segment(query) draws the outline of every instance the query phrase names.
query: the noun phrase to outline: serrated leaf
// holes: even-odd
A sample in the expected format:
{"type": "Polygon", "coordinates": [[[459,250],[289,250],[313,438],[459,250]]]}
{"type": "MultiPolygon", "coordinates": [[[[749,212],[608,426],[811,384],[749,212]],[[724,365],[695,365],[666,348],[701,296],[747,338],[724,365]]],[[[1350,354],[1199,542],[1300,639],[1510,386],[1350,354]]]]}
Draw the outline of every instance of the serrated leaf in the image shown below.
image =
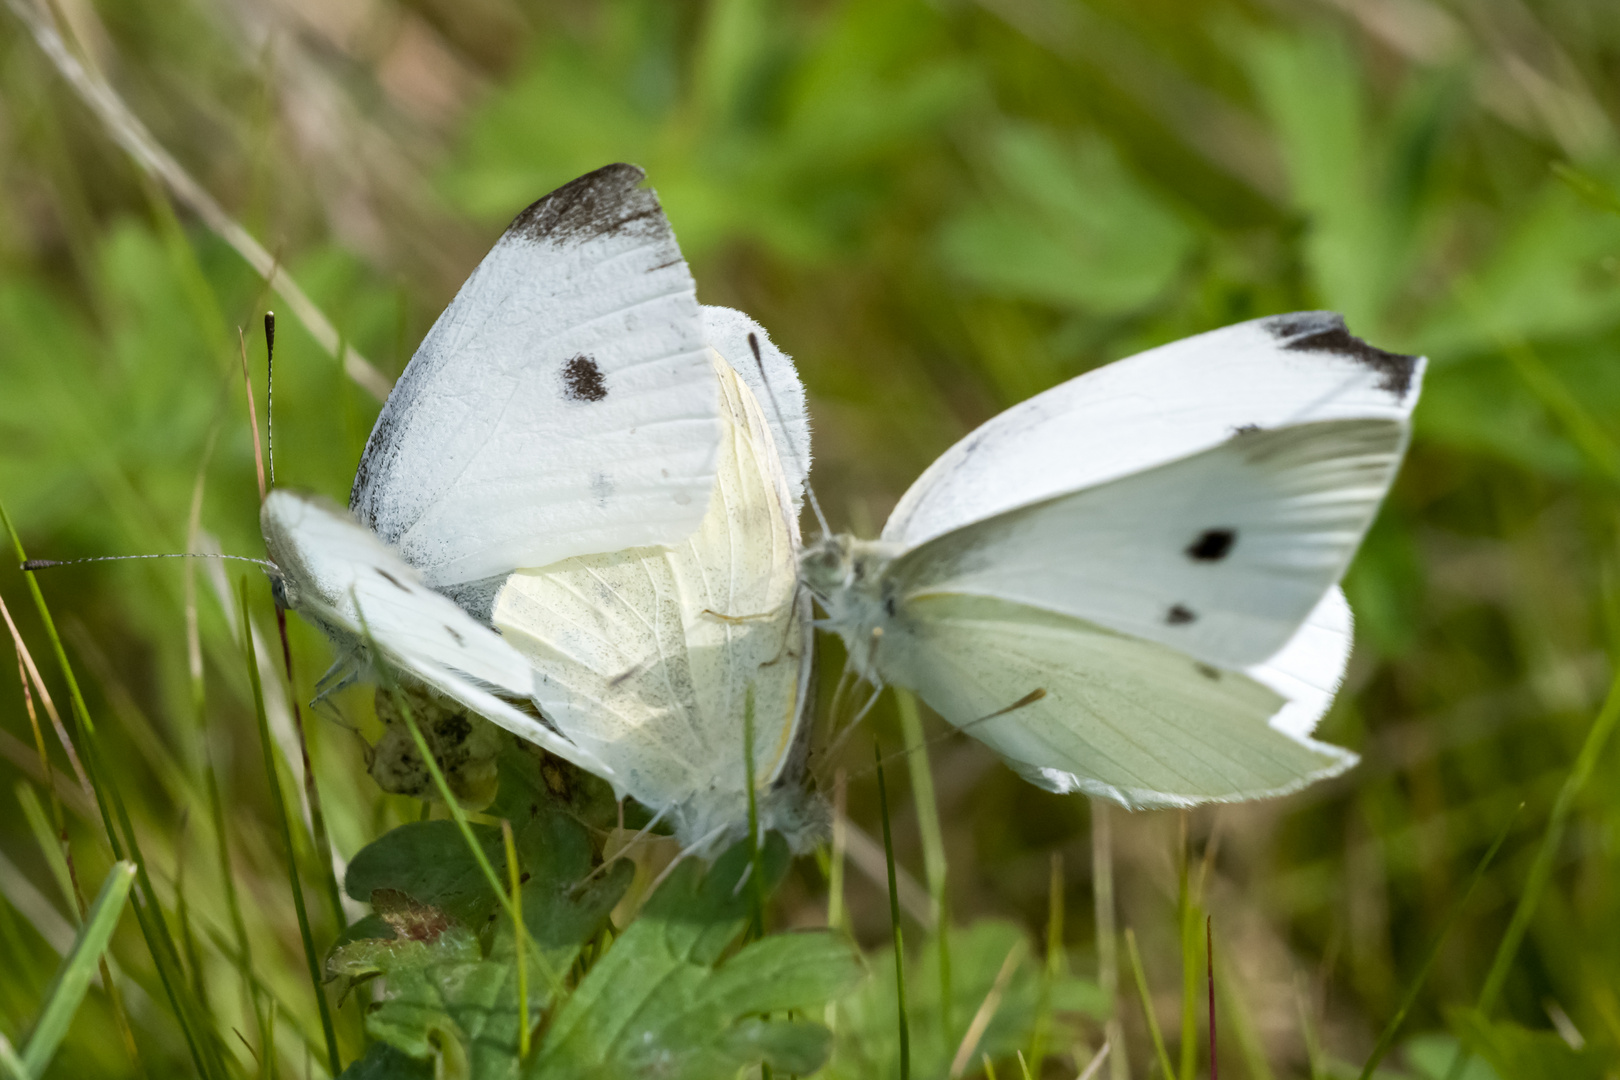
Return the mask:
{"type": "MultiPolygon", "coordinates": [[[[421,904],[442,910],[451,917],[470,926],[485,923],[496,906],[495,897],[454,822],[443,820],[403,824],[361,849],[351,861],[345,879],[345,891],[354,899],[370,903],[376,893],[399,893],[421,904]]],[[[487,857],[497,866],[504,866],[504,852],[498,830],[482,827],[474,829],[487,857]]]]}
{"type": "MultiPolygon", "coordinates": [[[[860,965],[850,944],[827,932],[776,935],[748,945],[722,964],[720,958],[746,925],[749,852],[746,843],[727,851],[706,874],[697,862],[682,863],[559,1010],[544,1043],[525,1075],[550,1080],[652,1076],[672,1080],[730,1075],[747,1065],[764,1062],[783,1072],[810,1073],[823,1062],[831,1037],[821,1025],[799,1020],[767,1018],[758,1014],[818,1007],[854,984],[860,965]]],[[[780,879],[788,859],[785,843],[773,834],[762,855],[767,887],[780,879]]]]}
{"type": "MultiPolygon", "coordinates": [[[[384,976],[387,996],[365,1017],[368,1034],[414,1062],[433,1061],[438,1076],[501,1077],[517,1073],[519,1024],[515,938],[495,895],[458,829],[451,821],[429,821],[400,826],[361,851],[351,863],[345,884],[351,895],[368,899],[376,910],[344,933],[328,959],[328,973],[352,981],[384,976]],[[493,934],[480,937],[493,922],[493,934]]],[[[633,866],[623,861],[588,880],[597,856],[586,826],[539,787],[546,782],[532,756],[514,753],[502,761],[502,790],[495,804],[512,823],[522,877],[522,906],[530,954],[529,999],[531,1010],[544,1008],[583,944],[598,935],[633,874],[633,866]]],[[[505,851],[499,828],[477,824],[472,831],[492,865],[506,874],[505,851]]]]}

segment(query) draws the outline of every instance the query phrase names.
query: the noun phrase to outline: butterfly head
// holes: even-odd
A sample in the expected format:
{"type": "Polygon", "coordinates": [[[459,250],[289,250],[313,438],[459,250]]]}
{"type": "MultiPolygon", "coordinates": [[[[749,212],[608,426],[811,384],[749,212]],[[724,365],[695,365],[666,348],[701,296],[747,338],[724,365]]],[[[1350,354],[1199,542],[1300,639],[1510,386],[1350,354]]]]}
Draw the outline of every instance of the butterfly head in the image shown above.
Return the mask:
{"type": "Polygon", "coordinates": [[[799,566],[801,579],[814,595],[824,603],[850,586],[854,573],[856,540],[846,534],[825,534],[804,548],[800,557],[799,566]]]}

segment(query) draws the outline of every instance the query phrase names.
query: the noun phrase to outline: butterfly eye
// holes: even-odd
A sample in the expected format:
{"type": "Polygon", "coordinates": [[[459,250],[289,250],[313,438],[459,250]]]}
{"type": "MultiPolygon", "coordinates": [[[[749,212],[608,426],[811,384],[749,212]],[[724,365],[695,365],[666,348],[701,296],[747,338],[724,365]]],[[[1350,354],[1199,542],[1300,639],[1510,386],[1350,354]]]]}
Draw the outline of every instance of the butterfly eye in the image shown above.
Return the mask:
{"type": "Polygon", "coordinates": [[[289,610],[293,608],[295,599],[288,584],[286,577],[279,572],[273,572],[269,574],[273,601],[279,610],[289,610]]]}

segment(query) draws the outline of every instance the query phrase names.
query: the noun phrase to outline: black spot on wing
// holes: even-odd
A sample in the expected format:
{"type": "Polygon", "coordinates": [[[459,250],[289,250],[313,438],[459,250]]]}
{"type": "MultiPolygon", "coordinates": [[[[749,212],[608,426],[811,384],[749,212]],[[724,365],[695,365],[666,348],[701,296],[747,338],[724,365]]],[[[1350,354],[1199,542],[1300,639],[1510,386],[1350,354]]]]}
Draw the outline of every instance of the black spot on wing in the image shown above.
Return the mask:
{"type": "Polygon", "coordinates": [[[616,488],[611,478],[605,473],[597,473],[591,481],[590,490],[598,505],[602,507],[606,507],[608,500],[614,495],[616,488]]]}
{"type": "Polygon", "coordinates": [[[604,399],[608,392],[604,375],[592,357],[581,354],[566,361],[562,370],[563,393],[566,398],[576,401],[596,402],[604,399]]]}
{"type": "Polygon", "coordinates": [[[1169,609],[1165,617],[1165,622],[1170,625],[1184,625],[1194,622],[1197,617],[1196,613],[1182,604],[1176,604],[1169,609]]]}
{"type": "Polygon", "coordinates": [[[612,164],[580,177],[547,195],[521,212],[508,228],[506,235],[555,244],[582,244],[597,238],[627,231],[639,231],[651,234],[670,231],[658,201],[651,190],[641,187],[646,175],[639,167],[626,164],[612,164]]]}
{"type": "Polygon", "coordinates": [[[402,591],[408,594],[412,594],[412,589],[384,569],[377,568],[377,573],[384,579],[402,591]]]}
{"type": "Polygon", "coordinates": [[[1202,663],[1195,663],[1195,669],[1200,675],[1212,681],[1219,681],[1221,678],[1221,672],[1216,668],[1210,665],[1202,663]]]}
{"type": "Polygon", "coordinates": [[[1349,358],[1373,370],[1382,377],[1377,388],[1403,399],[1410,388],[1418,358],[1379,349],[1350,334],[1341,315],[1330,312],[1308,312],[1269,318],[1262,324],[1289,351],[1329,354],[1349,358]]]}
{"type": "Polygon", "coordinates": [[[1204,531],[1185,549],[1185,553],[1191,560],[1208,562],[1221,560],[1232,550],[1237,538],[1237,530],[1230,528],[1212,528],[1204,531]]]}
{"type": "Polygon", "coordinates": [[[465,637],[453,627],[445,623],[444,628],[448,634],[452,637],[458,646],[465,646],[465,637]]]}

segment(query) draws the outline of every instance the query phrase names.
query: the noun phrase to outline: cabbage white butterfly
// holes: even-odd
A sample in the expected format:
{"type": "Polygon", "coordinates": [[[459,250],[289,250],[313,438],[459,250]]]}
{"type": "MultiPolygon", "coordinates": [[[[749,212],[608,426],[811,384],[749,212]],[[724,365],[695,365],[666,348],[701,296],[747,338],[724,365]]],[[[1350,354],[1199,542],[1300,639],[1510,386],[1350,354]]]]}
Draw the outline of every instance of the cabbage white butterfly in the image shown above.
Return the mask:
{"type": "Polygon", "coordinates": [[[1335,313],[1311,312],[1254,320],[1167,345],[1085,374],[1001,413],[946,451],[903,495],[877,541],[827,536],[804,551],[800,570],[863,677],[913,689],[949,722],[989,745],[1027,779],[1048,790],[1105,797],[1135,809],[1276,796],[1352,767],[1356,755],[1308,737],[1341,682],[1351,643],[1351,613],[1337,584],[1389,487],[1404,453],[1425,361],[1376,349],[1351,336],[1335,313]]]}
{"type": "Polygon", "coordinates": [[[744,315],[700,307],[672,231],[639,168],[615,164],[571,182],[520,213],[435,323],[384,405],[357,471],[348,511],[280,489],[269,494],[260,516],[279,601],[324,628],[341,653],[322,685],[327,693],[379,661],[453,702],[611,782],[617,793],[673,815],[683,840],[727,832],[747,819],[742,756],[744,703],[754,702],[760,785],[787,786],[809,673],[808,604],[795,589],[796,487],[777,454],[777,438],[792,440],[792,460],[808,461],[807,427],[793,367],[744,315]],[[790,406],[781,431],[764,422],[748,385],[718,354],[771,375],[790,406]],[[589,621],[602,636],[595,652],[552,627],[559,617],[589,621]],[[666,576],[651,592],[615,595],[639,587],[662,567],[666,576]],[[688,742],[703,749],[692,761],[670,755],[688,742]]]}

